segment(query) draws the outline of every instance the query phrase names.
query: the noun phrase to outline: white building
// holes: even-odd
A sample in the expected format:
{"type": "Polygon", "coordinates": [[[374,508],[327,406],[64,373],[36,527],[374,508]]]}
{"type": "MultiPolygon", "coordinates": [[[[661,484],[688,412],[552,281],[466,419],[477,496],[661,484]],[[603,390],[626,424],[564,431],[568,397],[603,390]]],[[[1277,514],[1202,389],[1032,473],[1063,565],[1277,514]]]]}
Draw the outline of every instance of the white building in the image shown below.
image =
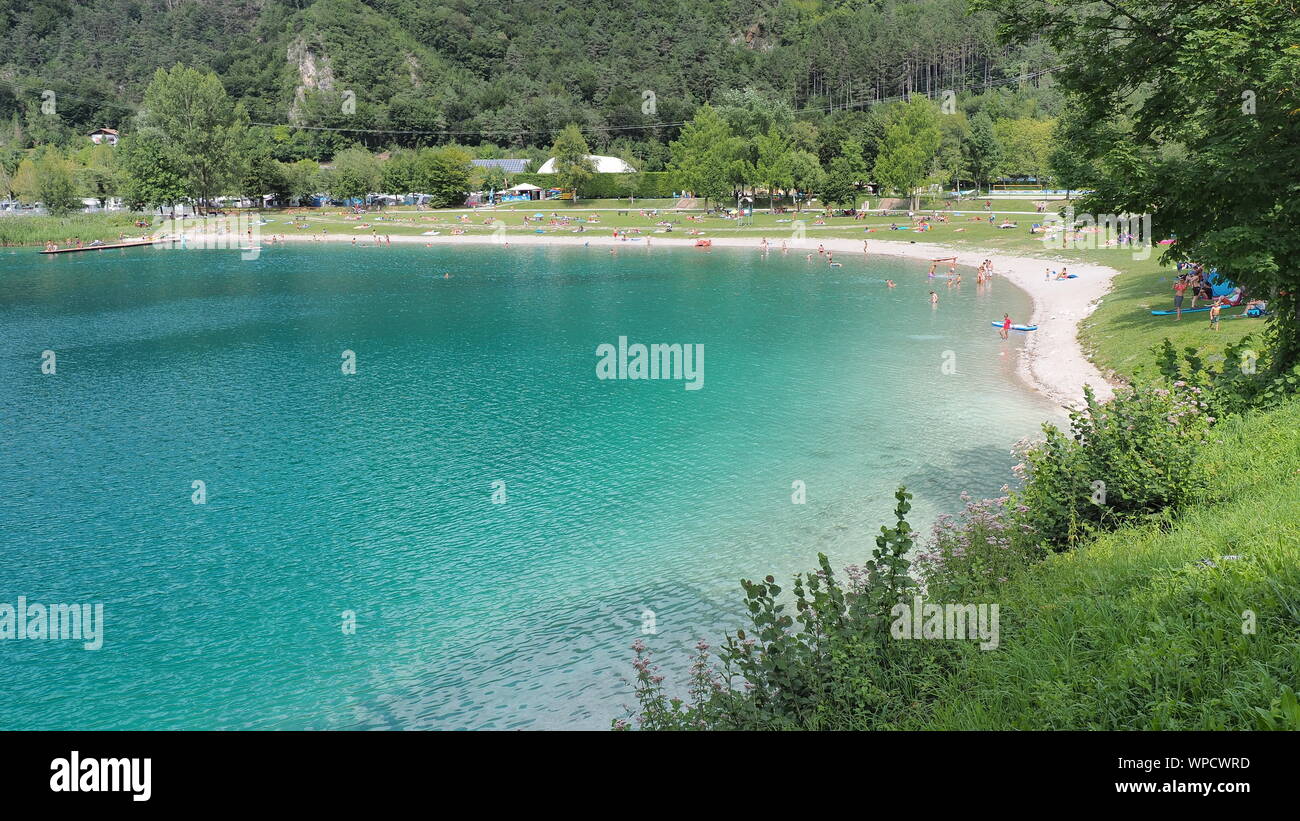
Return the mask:
{"type": "MultiPolygon", "coordinates": [[[[622,159],[615,157],[592,155],[587,155],[587,159],[591,162],[597,173],[634,173],[635,169],[622,159]]],[[[556,158],[552,157],[539,168],[537,173],[555,173],[556,158]]]]}
{"type": "Polygon", "coordinates": [[[116,145],[119,137],[117,130],[105,128],[99,128],[89,134],[89,139],[96,144],[103,144],[116,145]]]}

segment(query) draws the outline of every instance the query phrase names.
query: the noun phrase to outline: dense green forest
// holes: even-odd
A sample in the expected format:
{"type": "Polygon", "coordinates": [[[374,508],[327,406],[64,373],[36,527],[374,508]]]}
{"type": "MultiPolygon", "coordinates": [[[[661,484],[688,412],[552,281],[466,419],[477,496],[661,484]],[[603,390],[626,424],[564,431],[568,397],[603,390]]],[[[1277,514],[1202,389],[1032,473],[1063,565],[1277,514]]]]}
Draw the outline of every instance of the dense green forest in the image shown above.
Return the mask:
{"type": "Polygon", "coordinates": [[[947,89],[968,98],[993,88],[1003,117],[1054,113],[1055,96],[1039,87],[1055,60],[1046,47],[997,45],[992,14],[968,12],[966,0],[775,0],[722,0],[710,3],[632,1],[613,9],[598,4],[449,0],[96,0],[0,1],[0,132],[10,145],[63,144],[94,127],[112,127],[127,132],[155,70],[179,63],[215,73],[254,124],[298,125],[279,151],[280,160],[323,159],[358,140],[371,147],[450,143],[511,149],[549,145],[565,124],[578,123],[594,150],[638,159],[642,170],[660,170],[668,163],[667,144],[700,104],[743,101],[747,95],[778,101],[816,120],[835,124],[818,150],[825,162],[873,103],[921,92],[937,99],[947,89]]]}

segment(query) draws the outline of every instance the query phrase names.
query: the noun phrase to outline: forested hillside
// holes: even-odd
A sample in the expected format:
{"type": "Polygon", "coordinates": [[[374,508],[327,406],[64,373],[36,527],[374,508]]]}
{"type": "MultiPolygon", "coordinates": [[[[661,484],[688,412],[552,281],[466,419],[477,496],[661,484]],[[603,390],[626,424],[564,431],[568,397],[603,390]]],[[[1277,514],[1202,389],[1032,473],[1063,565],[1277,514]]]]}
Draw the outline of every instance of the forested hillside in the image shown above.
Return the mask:
{"type": "Polygon", "coordinates": [[[453,143],[508,146],[547,145],[567,123],[578,123],[594,148],[638,156],[649,170],[663,165],[666,143],[700,103],[751,93],[801,109],[864,109],[873,101],[920,91],[931,94],[1012,85],[1054,63],[1043,48],[997,46],[990,14],[968,14],[966,0],[720,0],[708,3],[630,0],[616,7],[551,0],[523,3],[500,0],[95,0],[1,0],[0,10],[0,138],[11,144],[59,143],[100,125],[127,130],[155,69],[179,63],[214,71],[233,98],[243,102],[252,122],[346,130],[297,132],[295,152],[319,159],[358,139],[372,146],[453,143]],[[46,88],[54,92],[55,113],[41,109],[46,88]]]}

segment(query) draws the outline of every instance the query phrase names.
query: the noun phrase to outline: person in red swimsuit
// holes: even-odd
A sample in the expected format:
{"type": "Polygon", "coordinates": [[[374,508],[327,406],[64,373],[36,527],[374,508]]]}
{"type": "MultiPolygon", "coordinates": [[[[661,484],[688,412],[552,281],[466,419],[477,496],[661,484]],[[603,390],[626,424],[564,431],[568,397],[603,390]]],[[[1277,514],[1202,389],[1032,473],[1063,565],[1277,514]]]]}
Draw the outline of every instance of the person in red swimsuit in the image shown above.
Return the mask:
{"type": "Polygon", "coordinates": [[[1012,323],[1009,314],[1004,314],[1004,318],[1000,334],[1001,338],[1005,340],[1009,338],[1009,333],[1012,323]]]}

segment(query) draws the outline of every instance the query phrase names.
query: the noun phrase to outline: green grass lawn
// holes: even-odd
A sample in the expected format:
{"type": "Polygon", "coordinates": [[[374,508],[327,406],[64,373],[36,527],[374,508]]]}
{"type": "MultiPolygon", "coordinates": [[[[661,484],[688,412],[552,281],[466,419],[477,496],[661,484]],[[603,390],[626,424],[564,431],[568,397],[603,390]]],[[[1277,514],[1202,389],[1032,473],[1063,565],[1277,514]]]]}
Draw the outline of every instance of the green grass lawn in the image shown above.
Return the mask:
{"type": "Polygon", "coordinates": [[[1000,589],[1001,647],[987,652],[963,645],[960,661],[936,689],[926,711],[916,717],[916,726],[931,729],[1300,729],[1300,710],[1284,710],[1284,687],[1300,687],[1300,518],[1300,401],[1277,411],[1228,421],[1218,427],[1201,461],[1214,486],[1204,503],[1175,515],[1170,525],[1124,528],[1074,552],[1054,555],[1000,589]]]}
{"type": "Polygon", "coordinates": [[[50,240],[63,244],[67,239],[78,238],[85,242],[96,240],[116,241],[121,234],[128,237],[139,236],[148,231],[134,226],[135,221],[148,218],[136,213],[121,211],[108,213],[74,214],[62,217],[48,216],[0,216],[0,246],[42,246],[50,240]]]}

